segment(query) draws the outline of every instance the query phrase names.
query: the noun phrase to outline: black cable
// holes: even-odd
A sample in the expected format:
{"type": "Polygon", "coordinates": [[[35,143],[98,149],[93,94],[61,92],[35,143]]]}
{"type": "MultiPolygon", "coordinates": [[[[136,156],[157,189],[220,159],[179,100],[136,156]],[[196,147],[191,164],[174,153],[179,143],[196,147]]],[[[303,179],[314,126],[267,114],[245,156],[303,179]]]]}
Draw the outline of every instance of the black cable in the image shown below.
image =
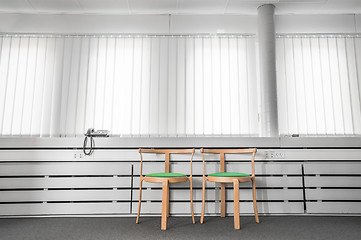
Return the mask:
{"type": "Polygon", "coordinates": [[[92,155],[93,151],[94,153],[95,142],[92,136],[88,136],[86,135],[84,139],[83,148],[83,150],[84,154],[90,156],[88,155],[92,155]],[[86,152],[87,142],[88,142],[88,138],[90,138],[90,147],[88,152],[86,152]]]}

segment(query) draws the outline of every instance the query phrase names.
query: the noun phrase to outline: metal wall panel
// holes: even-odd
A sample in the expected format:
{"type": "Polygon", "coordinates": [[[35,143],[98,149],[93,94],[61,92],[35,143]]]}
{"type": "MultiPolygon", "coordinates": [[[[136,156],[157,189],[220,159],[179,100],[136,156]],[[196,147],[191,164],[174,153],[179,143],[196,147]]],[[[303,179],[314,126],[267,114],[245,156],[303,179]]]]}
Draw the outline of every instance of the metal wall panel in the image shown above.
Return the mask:
{"type": "MultiPolygon", "coordinates": [[[[133,215],[137,209],[139,189],[139,154],[137,149],[100,149],[89,159],[79,157],[80,150],[42,149],[10,150],[1,150],[0,159],[0,208],[2,216],[26,215],[30,216],[47,215],[82,214],[133,215]]],[[[360,149],[259,149],[255,163],[258,206],[260,213],[271,214],[315,214],[360,213],[360,153],[360,149]],[[281,151],[284,155],[276,157],[281,151]],[[271,152],[275,156],[270,159],[271,152]]],[[[189,190],[189,182],[170,185],[171,215],[190,215],[189,190]]],[[[160,214],[161,194],[161,184],[143,182],[142,214],[160,214]]],[[[193,189],[195,212],[200,214],[202,195],[202,160],[197,148],[193,166],[193,189]]],[[[206,187],[206,214],[220,214],[220,184],[207,182],[206,187]]],[[[228,171],[250,172],[250,163],[248,154],[228,154],[226,159],[228,171]]],[[[144,173],[161,172],[164,170],[163,154],[144,154],[144,173]]],[[[243,182],[240,186],[240,207],[243,214],[253,214],[251,184],[243,182]]],[[[190,174],[189,153],[179,155],[171,155],[171,171],[190,174]]],[[[219,168],[218,157],[214,155],[207,155],[206,173],[217,172],[219,168]]],[[[233,192],[231,184],[227,184],[227,212],[232,215],[233,203],[233,192]]]]}
{"type": "Polygon", "coordinates": [[[106,162],[70,162],[71,158],[65,158],[68,162],[63,161],[43,162],[30,161],[14,154],[12,158],[17,158],[23,162],[12,162],[9,157],[0,163],[0,188],[2,193],[0,197],[1,216],[10,215],[78,214],[109,214],[113,213],[122,214],[129,214],[131,210],[130,206],[132,178],[132,165],[128,163],[106,162]]]}
{"type": "Polygon", "coordinates": [[[307,201],[307,212],[312,213],[361,213],[361,181],[360,183],[361,176],[361,163],[359,159],[358,161],[348,162],[329,163],[325,162],[321,163],[307,163],[304,165],[305,179],[305,197],[307,201]]]}
{"type": "Polygon", "coordinates": [[[99,214],[109,214],[107,215],[116,214],[124,214],[125,212],[129,212],[130,207],[128,203],[123,202],[115,203],[105,203],[99,202],[101,203],[60,203],[28,204],[0,204],[0,211],[2,216],[14,216],[18,215],[22,216],[27,215],[60,215],[69,214],[74,215],[99,214]]]}

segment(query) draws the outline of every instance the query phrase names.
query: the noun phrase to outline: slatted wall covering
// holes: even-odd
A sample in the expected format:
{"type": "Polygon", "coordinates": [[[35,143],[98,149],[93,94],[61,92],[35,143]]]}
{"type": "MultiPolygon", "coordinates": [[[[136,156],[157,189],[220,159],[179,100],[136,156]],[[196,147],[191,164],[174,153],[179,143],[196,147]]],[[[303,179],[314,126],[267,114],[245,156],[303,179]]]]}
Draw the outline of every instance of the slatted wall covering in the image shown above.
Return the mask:
{"type": "MultiPolygon", "coordinates": [[[[259,159],[255,166],[256,170],[257,183],[258,208],[260,213],[303,213],[301,164],[297,163],[267,163],[259,159]]],[[[170,212],[174,214],[190,214],[190,200],[189,183],[171,185],[170,199],[173,201],[170,205],[170,212]]],[[[148,213],[159,213],[161,208],[161,193],[162,189],[160,184],[145,183],[143,185],[143,196],[142,211],[148,213]]],[[[194,210],[196,214],[201,214],[202,188],[202,162],[199,155],[193,165],[193,188],[194,210]]],[[[207,182],[206,200],[207,202],[205,210],[207,214],[216,214],[220,213],[220,185],[212,182],[207,182]]],[[[251,172],[251,166],[249,160],[241,155],[226,155],[226,171],[232,171],[251,172]]],[[[253,212],[251,185],[250,183],[240,184],[240,212],[249,214],[253,212]]],[[[171,171],[182,172],[189,174],[190,170],[189,163],[184,161],[186,158],[177,158],[173,160],[171,171]]],[[[227,198],[226,206],[228,213],[232,214],[233,210],[233,189],[231,184],[228,183],[226,192],[227,198]]],[[[162,170],[164,167],[164,163],[156,163],[152,162],[144,165],[144,174],[162,170]]],[[[207,162],[206,172],[210,173],[219,171],[219,161],[214,156],[210,156],[211,161],[207,162]]],[[[133,204],[133,213],[136,213],[138,205],[137,200],[133,204]]],[[[139,188],[139,178],[135,176],[134,186],[139,188]]],[[[135,165],[135,175],[139,175],[138,165],[135,165]]],[[[138,190],[134,188],[134,196],[140,194],[138,190]]]]}
{"type": "Polygon", "coordinates": [[[326,163],[309,163],[305,164],[305,181],[307,205],[307,209],[309,213],[361,213],[361,161],[355,162],[342,163],[338,162],[325,164],[326,163]]]}
{"type": "Polygon", "coordinates": [[[154,136],[219,135],[254,135],[258,134],[254,36],[248,36],[112,36],[108,35],[104,36],[2,35],[0,39],[0,136],[80,136],[90,127],[110,130],[113,136],[154,136]]]}
{"type": "MultiPolygon", "coordinates": [[[[78,214],[135,215],[137,210],[139,189],[139,155],[136,149],[103,150],[97,149],[91,157],[79,158],[80,150],[62,150],[0,150],[0,216],[19,215],[47,215],[78,214]]],[[[361,149],[259,149],[256,156],[256,175],[257,195],[259,212],[263,214],[316,214],[361,213],[361,170],[361,149]]],[[[190,215],[189,190],[189,183],[171,184],[170,211],[172,215],[190,215]]],[[[143,191],[142,214],[152,214],[159,215],[161,211],[161,184],[143,182],[143,191]]],[[[201,210],[202,190],[201,191],[202,164],[200,152],[196,150],[193,167],[194,187],[194,205],[196,214],[200,214],[201,210]]],[[[206,193],[206,213],[209,215],[220,214],[220,185],[208,182],[206,193]]],[[[251,172],[249,158],[243,155],[226,155],[227,171],[251,172]]],[[[240,210],[242,214],[253,214],[251,187],[249,183],[242,183],[240,187],[240,210]]],[[[145,154],[143,174],[164,170],[163,154],[145,154]]],[[[189,155],[172,155],[171,160],[171,171],[190,173],[189,155]]],[[[207,159],[206,172],[218,172],[219,164],[215,155],[208,155],[207,159]]],[[[227,184],[227,212],[232,215],[232,186],[227,184]]]]}
{"type": "Polygon", "coordinates": [[[1,152],[0,175],[0,215],[4,216],[15,215],[52,215],[69,214],[73,215],[84,214],[129,214],[131,211],[130,198],[131,200],[131,175],[132,167],[130,163],[110,162],[71,162],[70,151],[10,151],[8,152],[1,152]]]}
{"type": "Polygon", "coordinates": [[[276,41],[277,59],[277,76],[280,132],[282,134],[327,135],[361,135],[361,37],[357,35],[306,35],[298,36],[279,36],[276,41]]]}

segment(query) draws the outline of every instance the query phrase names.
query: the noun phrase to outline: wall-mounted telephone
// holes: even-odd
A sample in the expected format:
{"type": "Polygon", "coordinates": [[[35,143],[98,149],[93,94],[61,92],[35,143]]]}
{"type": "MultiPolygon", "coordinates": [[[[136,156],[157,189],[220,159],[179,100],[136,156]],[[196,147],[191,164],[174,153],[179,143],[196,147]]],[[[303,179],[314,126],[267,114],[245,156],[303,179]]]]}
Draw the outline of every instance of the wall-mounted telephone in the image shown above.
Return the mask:
{"type": "Polygon", "coordinates": [[[85,136],[90,137],[109,137],[109,131],[107,130],[99,130],[95,131],[93,128],[89,128],[87,131],[87,134],[86,132],[85,136]]]}
{"type": "Polygon", "coordinates": [[[107,130],[99,130],[95,131],[93,128],[89,128],[85,134],[84,133],[85,137],[83,145],[83,150],[84,154],[89,156],[90,155],[94,152],[95,142],[93,138],[96,137],[109,137],[109,131],[107,130]],[[90,146],[88,151],[86,151],[87,147],[88,138],[90,138],[90,146]]]}

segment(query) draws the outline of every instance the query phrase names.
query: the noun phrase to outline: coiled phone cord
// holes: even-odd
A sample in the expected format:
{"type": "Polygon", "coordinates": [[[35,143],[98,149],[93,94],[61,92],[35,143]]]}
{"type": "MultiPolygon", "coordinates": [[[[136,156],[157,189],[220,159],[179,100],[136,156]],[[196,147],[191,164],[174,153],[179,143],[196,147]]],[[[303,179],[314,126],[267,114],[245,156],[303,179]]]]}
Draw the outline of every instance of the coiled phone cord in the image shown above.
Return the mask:
{"type": "Polygon", "coordinates": [[[94,153],[95,142],[93,138],[93,136],[91,136],[85,135],[83,146],[83,150],[84,154],[88,156],[91,155],[92,155],[93,151],[94,153]],[[88,142],[88,138],[90,138],[90,147],[88,153],[86,150],[88,142]]]}

